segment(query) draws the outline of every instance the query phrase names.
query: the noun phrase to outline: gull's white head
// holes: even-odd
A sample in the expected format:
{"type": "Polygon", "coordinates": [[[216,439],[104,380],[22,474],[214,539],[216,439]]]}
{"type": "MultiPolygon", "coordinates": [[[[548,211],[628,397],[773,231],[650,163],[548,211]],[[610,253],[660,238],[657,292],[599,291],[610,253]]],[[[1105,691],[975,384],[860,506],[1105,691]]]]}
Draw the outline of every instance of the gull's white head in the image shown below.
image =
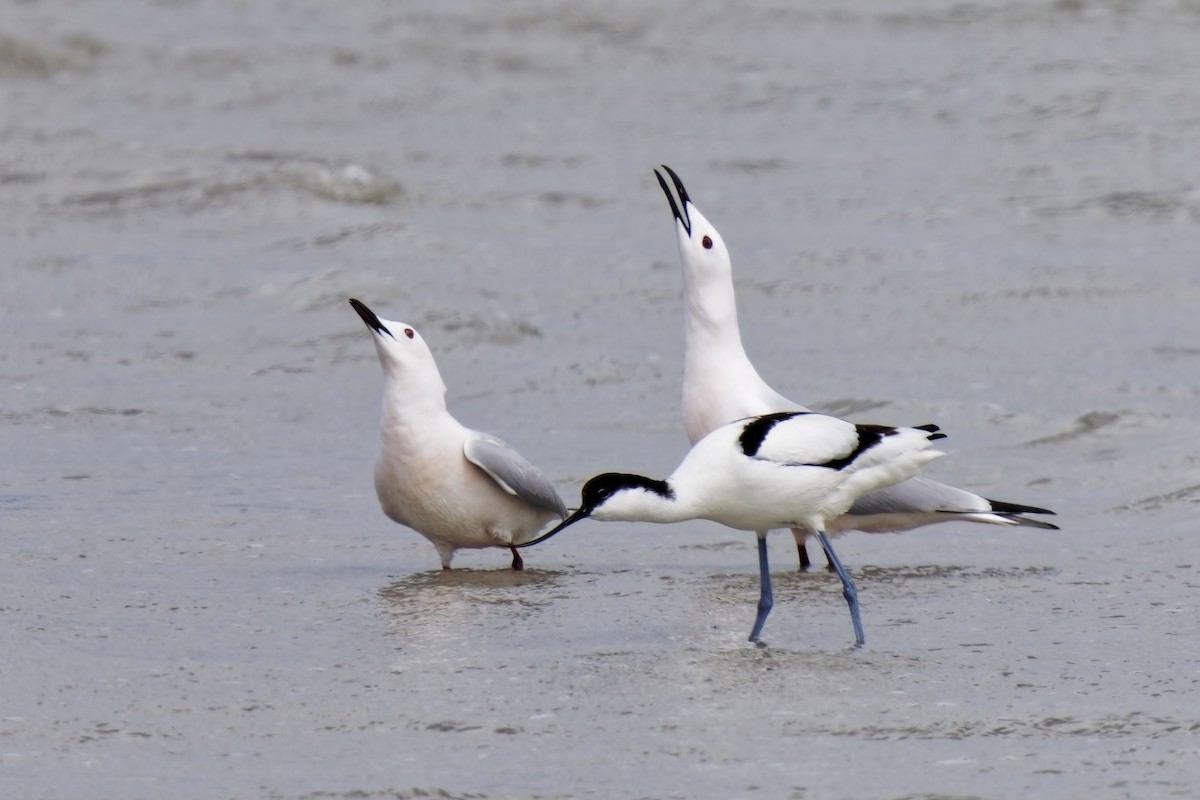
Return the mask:
{"type": "Polygon", "coordinates": [[[371,332],[386,379],[397,381],[407,392],[418,393],[424,391],[435,391],[439,398],[444,395],[445,389],[431,351],[423,338],[413,327],[402,322],[380,318],[364,304],[355,299],[349,299],[350,303],[371,332]]]}
{"type": "Polygon", "coordinates": [[[675,219],[678,245],[686,279],[729,275],[731,271],[730,255],[719,233],[694,205],[680,179],[672,169],[662,164],[663,169],[670,176],[678,196],[678,202],[661,173],[655,170],[655,174],[668,201],[675,219]]]}

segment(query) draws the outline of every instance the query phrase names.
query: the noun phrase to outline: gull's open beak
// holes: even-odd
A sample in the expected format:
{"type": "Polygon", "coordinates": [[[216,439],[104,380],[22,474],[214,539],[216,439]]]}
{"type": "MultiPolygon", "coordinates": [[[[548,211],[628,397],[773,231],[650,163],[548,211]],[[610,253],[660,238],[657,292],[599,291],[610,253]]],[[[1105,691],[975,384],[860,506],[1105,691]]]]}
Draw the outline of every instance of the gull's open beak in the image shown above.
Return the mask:
{"type": "Polygon", "coordinates": [[[686,190],[681,181],[674,171],[666,165],[661,166],[671,178],[679,197],[678,205],[666,181],[658,171],[654,171],[659,183],[667,198],[675,219],[681,223],[690,237],[691,233],[691,225],[688,213],[688,206],[691,202],[686,190]]]}
{"type": "Polygon", "coordinates": [[[376,332],[385,333],[392,337],[391,332],[383,325],[375,313],[369,309],[366,305],[355,299],[351,298],[349,302],[369,328],[376,332]]]}
{"type": "Polygon", "coordinates": [[[581,507],[555,527],[548,532],[530,541],[514,545],[516,548],[523,548],[532,546],[540,543],[554,536],[562,530],[575,523],[590,516],[592,509],[581,507]]]}

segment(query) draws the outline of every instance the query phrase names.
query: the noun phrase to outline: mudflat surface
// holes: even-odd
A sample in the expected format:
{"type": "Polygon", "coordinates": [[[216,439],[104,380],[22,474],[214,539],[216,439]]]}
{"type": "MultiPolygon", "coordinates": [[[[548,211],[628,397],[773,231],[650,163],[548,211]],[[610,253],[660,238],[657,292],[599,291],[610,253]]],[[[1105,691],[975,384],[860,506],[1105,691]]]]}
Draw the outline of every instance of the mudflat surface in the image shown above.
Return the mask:
{"type": "Polygon", "coordinates": [[[814,3],[799,11],[762,4],[614,3],[584,11],[569,3],[121,3],[9,3],[0,14],[0,775],[7,796],[30,798],[1042,798],[1191,796],[1200,777],[1200,577],[1197,566],[1200,191],[1196,176],[1200,71],[1196,9],[1185,3],[814,3]],[[650,169],[672,165],[732,249],[746,347],[766,379],[796,400],[864,422],[938,423],[951,435],[932,475],[994,497],[1056,508],[1062,532],[947,524],[898,536],[849,534],[837,542],[861,589],[868,647],[855,652],[839,584],[824,572],[797,575],[790,536],[772,538],[777,598],[761,650],[746,643],[758,588],[752,536],[701,523],[667,526],[587,523],[527,553],[528,572],[512,574],[504,550],[464,551],[445,575],[430,544],[381,516],[371,484],[381,378],[372,346],[348,296],[420,328],[437,355],[458,418],[509,440],[548,472],[570,505],[587,476],[612,469],[665,475],[686,451],[678,400],[682,343],[680,285],[671,217],[650,169]]]}

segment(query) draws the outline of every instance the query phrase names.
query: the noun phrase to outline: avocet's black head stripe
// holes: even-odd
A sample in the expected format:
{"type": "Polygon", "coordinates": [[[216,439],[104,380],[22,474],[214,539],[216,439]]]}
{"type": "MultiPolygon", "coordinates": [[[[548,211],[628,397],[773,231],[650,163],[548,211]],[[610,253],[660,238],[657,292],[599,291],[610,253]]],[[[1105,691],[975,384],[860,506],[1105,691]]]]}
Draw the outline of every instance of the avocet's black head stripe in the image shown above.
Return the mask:
{"type": "Polygon", "coordinates": [[[608,473],[592,479],[584,489],[584,499],[595,507],[602,504],[611,495],[623,489],[641,489],[657,495],[667,500],[673,500],[675,496],[674,491],[666,481],[633,474],[615,473],[608,473]]]}
{"type": "Polygon", "coordinates": [[[536,545],[555,535],[572,524],[590,516],[595,509],[603,505],[613,494],[626,489],[640,489],[651,492],[667,500],[673,500],[676,494],[665,480],[658,480],[638,475],[618,473],[606,473],[594,477],[586,482],[581,493],[581,506],[565,520],[548,532],[530,541],[514,546],[521,548],[536,545]]]}
{"type": "Polygon", "coordinates": [[[744,454],[749,457],[755,457],[772,428],[779,423],[810,412],[777,412],[756,417],[746,424],[739,438],[739,442],[744,454]]]}
{"type": "Polygon", "coordinates": [[[671,176],[679,196],[679,204],[676,199],[666,181],[658,171],[654,171],[660,185],[667,198],[674,217],[683,225],[686,232],[691,236],[691,225],[687,210],[687,206],[690,201],[686,191],[678,177],[668,166],[662,165],[663,169],[671,176]]]}
{"type": "Polygon", "coordinates": [[[351,298],[349,302],[354,309],[368,326],[374,331],[384,333],[392,337],[392,333],[382,323],[374,312],[369,309],[366,305],[355,299],[351,298]]]}

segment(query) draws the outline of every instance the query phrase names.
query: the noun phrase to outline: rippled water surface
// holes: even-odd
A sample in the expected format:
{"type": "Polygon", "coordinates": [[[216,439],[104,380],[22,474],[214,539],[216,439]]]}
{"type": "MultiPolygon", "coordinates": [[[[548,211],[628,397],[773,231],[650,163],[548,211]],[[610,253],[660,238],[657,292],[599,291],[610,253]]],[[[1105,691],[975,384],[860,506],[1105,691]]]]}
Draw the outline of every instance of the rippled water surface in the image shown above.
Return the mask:
{"type": "Polygon", "coordinates": [[[0,622],[0,772],[7,793],[26,798],[964,798],[1191,797],[1200,778],[1200,552],[1197,548],[1200,254],[1200,8],[1191,2],[769,3],[229,3],[33,0],[0,9],[0,622]],[[421,328],[439,360],[458,418],[508,439],[547,471],[570,504],[586,476],[611,468],[665,475],[687,449],[679,418],[682,307],[671,216],[650,169],[672,166],[732,249],[746,346],[766,379],[799,401],[862,421],[939,424],[951,435],[933,475],[994,497],[1056,508],[1061,532],[951,524],[900,535],[847,534],[838,549],[860,582],[868,647],[856,652],[838,582],[823,571],[797,575],[790,536],[772,538],[777,600],[761,649],[746,644],[758,588],[752,537],[702,522],[673,526],[586,523],[526,553],[527,573],[511,573],[505,550],[464,551],[445,575],[430,544],[380,514],[371,484],[381,377],[369,339],[347,297],[421,328]]]}

